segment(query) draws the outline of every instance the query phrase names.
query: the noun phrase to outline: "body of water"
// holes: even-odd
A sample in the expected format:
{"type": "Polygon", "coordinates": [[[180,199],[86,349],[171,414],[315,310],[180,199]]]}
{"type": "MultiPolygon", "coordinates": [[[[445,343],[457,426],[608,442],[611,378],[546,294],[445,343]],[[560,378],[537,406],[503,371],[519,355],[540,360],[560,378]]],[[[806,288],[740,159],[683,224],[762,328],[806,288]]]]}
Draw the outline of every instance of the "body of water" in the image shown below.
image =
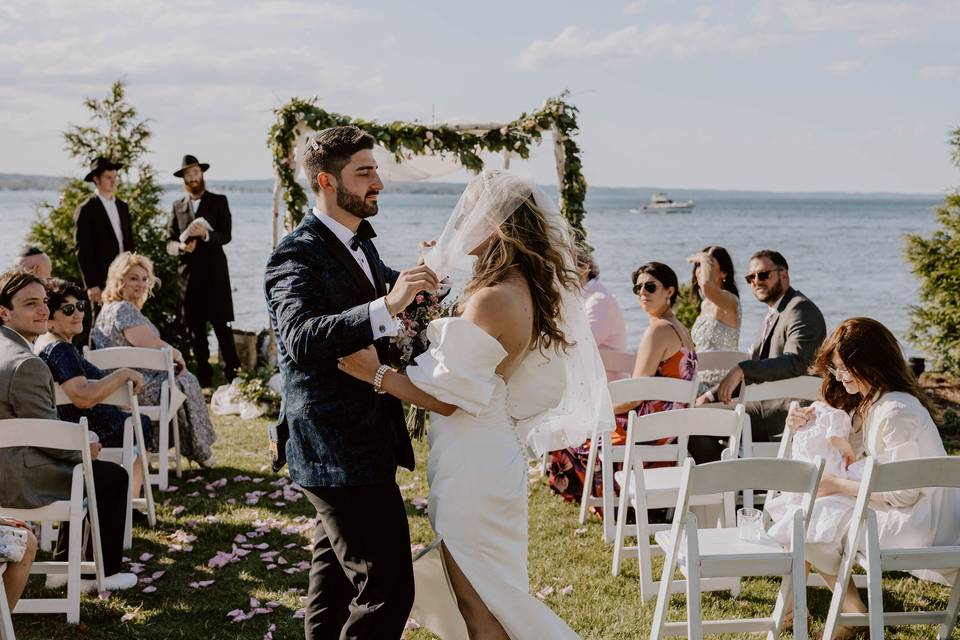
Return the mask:
{"type": "MultiPolygon", "coordinates": [[[[757,332],[767,307],[754,299],[742,278],[750,255],[761,247],[778,250],[789,260],[792,285],[810,297],[823,311],[829,331],[845,318],[863,315],[879,319],[902,339],[909,325],[909,305],[916,304],[918,284],[904,256],[906,234],[930,234],[937,224],[933,210],[940,200],[933,198],[901,198],[757,195],[739,197],[703,194],[692,213],[642,213],[637,210],[644,197],[634,190],[597,190],[588,195],[585,225],[601,269],[601,278],[624,308],[631,347],[636,345],[647,321],[631,291],[631,273],[639,264],[656,260],[670,265],[682,280],[690,280],[691,270],[684,258],[710,244],[725,246],[733,257],[742,294],[743,320],[740,348],[746,351],[757,332]]],[[[271,248],[271,193],[232,192],[227,194],[233,215],[233,240],[226,248],[234,291],[237,328],[259,330],[267,325],[262,292],[263,269],[271,248]]],[[[380,199],[380,214],[372,220],[378,234],[376,244],[385,262],[398,270],[415,264],[417,241],[437,237],[458,197],[454,195],[390,193],[389,186],[380,199]]],[[[30,223],[35,219],[36,202],[57,200],[57,192],[35,191],[0,191],[0,265],[10,265],[30,223]]],[[[182,195],[170,190],[164,196],[165,208],[182,195]]],[[[918,354],[918,349],[904,342],[907,353],[918,354]]]]}

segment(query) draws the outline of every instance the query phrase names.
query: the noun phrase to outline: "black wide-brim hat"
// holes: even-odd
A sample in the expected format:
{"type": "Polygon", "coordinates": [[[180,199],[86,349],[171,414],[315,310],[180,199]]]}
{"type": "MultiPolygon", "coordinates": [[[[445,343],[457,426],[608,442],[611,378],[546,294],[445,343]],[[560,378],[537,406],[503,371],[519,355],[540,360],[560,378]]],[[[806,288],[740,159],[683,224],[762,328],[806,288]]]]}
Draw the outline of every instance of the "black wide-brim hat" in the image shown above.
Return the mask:
{"type": "Polygon", "coordinates": [[[173,173],[174,177],[182,178],[185,170],[193,166],[199,166],[202,172],[204,172],[209,169],[210,165],[207,163],[200,163],[196,157],[190,154],[183,156],[181,168],[173,173]]]}
{"type": "Polygon", "coordinates": [[[91,169],[84,178],[84,182],[93,182],[93,178],[108,170],[118,170],[122,168],[123,164],[114,163],[107,158],[103,157],[98,157],[91,162],[91,169]]]}

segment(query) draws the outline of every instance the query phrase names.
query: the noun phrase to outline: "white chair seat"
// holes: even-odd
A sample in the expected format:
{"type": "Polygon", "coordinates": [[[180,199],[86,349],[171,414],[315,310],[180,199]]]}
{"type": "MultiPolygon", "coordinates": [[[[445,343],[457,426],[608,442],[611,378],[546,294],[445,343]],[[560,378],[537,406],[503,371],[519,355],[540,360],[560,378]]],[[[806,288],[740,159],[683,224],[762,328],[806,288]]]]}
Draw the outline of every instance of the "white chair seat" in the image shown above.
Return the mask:
{"type": "MultiPolygon", "coordinates": [[[[769,575],[775,571],[789,572],[792,559],[790,551],[775,541],[746,541],[739,538],[737,528],[714,528],[712,529],[698,529],[698,541],[703,577],[736,575],[740,576],[769,575]],[[716,571],[707,571],[708,565],[715,565],[723,563],[723,568],[716,571]],[[759,572],[754,563],[762,563],[759,572]],[[734,565],[728,564],[735,555],[734,565]]],[[[665,530],[654,534],[655,541],[668,556],[672,551],[671,531],[665,530]]],[[[686,554],[682,544],[678,554],[678,568],[686,575],[686,554]]]]}

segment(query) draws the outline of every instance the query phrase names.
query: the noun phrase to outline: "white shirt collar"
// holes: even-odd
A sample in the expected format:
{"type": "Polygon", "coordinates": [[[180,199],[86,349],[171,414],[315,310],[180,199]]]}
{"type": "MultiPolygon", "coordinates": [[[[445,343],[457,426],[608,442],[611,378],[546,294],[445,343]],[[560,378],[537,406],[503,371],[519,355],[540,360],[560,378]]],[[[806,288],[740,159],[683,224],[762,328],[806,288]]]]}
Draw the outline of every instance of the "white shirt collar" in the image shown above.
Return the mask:
{"type": "Polygon", "coordinates": [[[349,248],[352,239],[356,233],[334,219],[326,213],[321,211],[317,207],[313,207],[313,214],[333,232],[343,244],[349,248]]]}
{"type": "Polygon", "coordinates": [[[778,298],[774,304],[768,306],[768,310],[767,315],[772,315],[777,312],[779,306],[785,295],[785,294],[778,298]]]}
{"type": "Polygon", "coordinates": [[[8,325],[2,325],[6,328],[17,335],[19,337],[29,346],[27,347],[32,347],[34,341],[30,341],[21,334],[12,328],[8,325]]]}
{"type": "Polygon", "coordinates": [[[97,196],[100,198],[103,203],[114,203],[115,201],[115,196],[108,199],[97,189],[95,191],[97,196]]]}

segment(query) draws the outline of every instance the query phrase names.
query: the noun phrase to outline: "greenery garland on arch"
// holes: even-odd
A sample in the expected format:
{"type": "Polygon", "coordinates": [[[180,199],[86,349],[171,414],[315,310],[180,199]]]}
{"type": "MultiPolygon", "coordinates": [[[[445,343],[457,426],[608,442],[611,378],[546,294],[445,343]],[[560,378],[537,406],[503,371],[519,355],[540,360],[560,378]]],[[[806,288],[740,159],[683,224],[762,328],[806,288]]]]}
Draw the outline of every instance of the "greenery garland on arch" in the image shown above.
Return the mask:
{"type": "Polygon", "coordinates": [[[399,159],[436,152],[453,154],[464,168],[479,172],[484,166],[480,154],[484,152],[515,154],[524,159],[528,158],[531,145],[542,142],[543,131],[553,131],[555,140],[560,184],[560,205],[564,216],[581,237],[585,235],[582,224],[587,186],[582,170],[579,147],[574,138],[578,131],[577,118],[578,109],[564,100],[569,93],[548,99],[537,111],[522,114],[516,119],[497,128],[463,132],[447,125],[428,126],[421,123],[397,121],[383,124],[329,112],[317,106],[317,98],[307,100],[295,98],[276,110],[277,121],[271,128],[268,141],[278,182],[286,208],[286,226],[289,231],[300,221],[308,204],[307,197],[289,162],[303,126],[315,131],[334,126],[355,125],[369,133],[399,159]]]}

